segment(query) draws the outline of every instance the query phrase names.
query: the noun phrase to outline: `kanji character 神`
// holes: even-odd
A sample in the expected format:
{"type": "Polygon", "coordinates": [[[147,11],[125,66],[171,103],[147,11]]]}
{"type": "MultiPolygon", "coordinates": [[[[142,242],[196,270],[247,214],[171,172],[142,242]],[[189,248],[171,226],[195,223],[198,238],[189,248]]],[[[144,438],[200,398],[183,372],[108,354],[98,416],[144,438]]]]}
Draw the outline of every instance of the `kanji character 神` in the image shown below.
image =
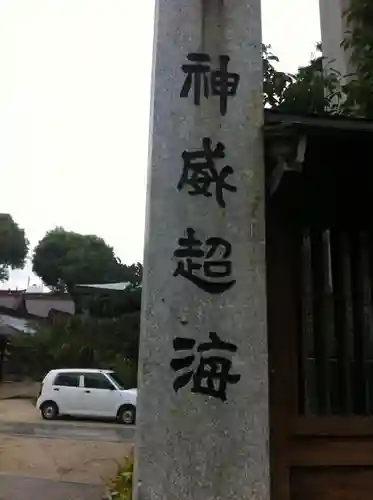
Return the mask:
{"type": "MultiPolygon", "coordinates": [[[[200,355],[198,364],[193,370],[193,366],[196,356],[192,353],[197,343],[194,339],[178,337],[173,340],[174,351],[178,352],[187,350],[192,352],[181,358],[174,358],[170,364],[171,368],[176,372],[188,368],[190,369],[182,374],[177,376],[173,384],[175,392],[186,386],[193,380],[193,384],[191,390],[194,393],[198,393],[207,395],[218,398],[225,402],[227,398],[226,394],[227,384],[237,384],[242,376],[230,373],[232,363],[230,359],[226,357],[213,355],[200,355]]],[[[210,342],[202,343],[197,346],[197,353],[206,353],[212,350],[235,353],[238,348],[234,344],[222,341],[214,331],[209,333],[210,342]]]]}
{"type": "Polygon", "coordinates": [[[195,151],[184,151],[182,154],[184,165],[181,177],[177,187],[180,190],[187,185],[192,189],[187,192],[193,196],[198,195],[202,195],[209,198],[213,195],[209,191],[211,184],[215,184],[216,198],[218,205],[225,209],[226,204],[223,195],[223,189],[227,190],[231,192],[236,192],[237,188],[227,183],[226,178],[233,173],[232,167],[228,166],[223,167],[219,173],[216,167],[214,160],[224,158],[225,156],[225,148],[223,144],[218,142],[216,148],[212,151],[211,143],[211,139],[207,138],[202,138],[203,149],[195,151]]]}
{"type": "Polygon", "coordinates": [[[239,83],[240,77],[237,73],[228,72],[228,65],[230,58],[226,55],[219,56],[219,68],[211,71],[210,65],[211,59],[208,54],[200,53],[191,53],[186,56],[190,63],[182,65],[182,70],[186,75],[184,83],[179,96],[186,99],[194,86],[194,105],[200,105],[202,91],[205,98],[209,98],[209,94],[220,97],[220,109],[221,115],[225,115],[227,111],[227,103],[228,97],[236,95],[239,83]]]}

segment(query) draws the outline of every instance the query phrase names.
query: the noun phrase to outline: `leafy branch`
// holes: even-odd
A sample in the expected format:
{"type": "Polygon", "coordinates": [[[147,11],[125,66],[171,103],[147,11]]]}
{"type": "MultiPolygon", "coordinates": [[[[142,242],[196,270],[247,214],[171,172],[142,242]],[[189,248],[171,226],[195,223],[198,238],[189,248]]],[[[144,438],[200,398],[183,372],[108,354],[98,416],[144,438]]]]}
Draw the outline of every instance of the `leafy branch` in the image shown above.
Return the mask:
{"type": "Polygon", "coordinates": [[[373,116],[373,3],[369,0],[351,0],[350,7],[345,11],[344,15],[347,27],[342,47],[350,57],[350,62],[353,72],[349,75],[349,80],[345,87],[346,99],[346,104],[350,109],[354,110],[354,114],[368,118],[373,116]]]}
{"type": "Polygon", "coordinates": [[[271,51],[269,46],[263,45],[263,77],[264,103],[265,107],[275,109],[284,112],[298,114],[316,114],[320,115],[331,114],[339,114],[343,112],[344,91],[340,74],[336,71],[323,65],[324,60],[321,53],[321,43],[316,46],[317,52],[308,65],[300,68],[295,74],[286,73],[276,70],[275,65],[279,60],[271,51]]]}

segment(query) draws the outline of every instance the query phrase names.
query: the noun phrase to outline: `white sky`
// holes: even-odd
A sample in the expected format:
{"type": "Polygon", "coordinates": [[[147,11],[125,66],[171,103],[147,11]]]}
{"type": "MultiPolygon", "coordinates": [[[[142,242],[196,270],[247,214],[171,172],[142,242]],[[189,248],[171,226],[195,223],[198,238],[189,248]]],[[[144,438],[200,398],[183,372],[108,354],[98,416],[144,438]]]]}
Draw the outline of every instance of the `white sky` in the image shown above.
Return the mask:
{"type": "MultiPolygon", "coordinates": [[[[150,87],[154,0],[0,0],[0,165],[2,182],[0,204],[0,213],[10,213],[25,230],[33,246],[50,229],[58,225],[77,232],[98,234],[114,247],[118,256],[126,263],[142,260],[150,87]]],[[[306,63],[320,38],[318,0],[262,0],[264,42],[272,44],[273,52],[280,57],[282,67],[291,71],[306,63]]],[[[4,286],[25,286],[30,270],[12,273],[12,282],[4,286]]]]}

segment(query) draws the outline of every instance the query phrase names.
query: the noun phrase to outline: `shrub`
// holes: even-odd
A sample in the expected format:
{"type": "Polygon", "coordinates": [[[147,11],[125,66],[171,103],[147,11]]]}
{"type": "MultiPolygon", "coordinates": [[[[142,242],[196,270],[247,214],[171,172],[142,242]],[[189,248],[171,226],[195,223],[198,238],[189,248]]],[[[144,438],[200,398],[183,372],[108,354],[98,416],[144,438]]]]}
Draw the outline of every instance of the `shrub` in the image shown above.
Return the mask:
{"type": "Polygon", "coordinates": [[[127,456],[123,463],[118,466],[118,470],[116,476],[110,479],[107,484],[108,496],[108,500],[132,500],[133,477],[134,457],[132,450],[128,457],[127,456]]]}
{"type": "Polygon", "coordinates": [[[8,375],[28,376],[39,381],[50,369],[65,368],[91,368],[114,369],[122,378],[126,388],[136,387],[139,331],[139,313],[124,315],[118,318],[87,318],[79,315],[68,318],[59,318],[52,322],[41,322],[32,325],[35,331],[35,335],[24,335],[13,338],[7,348],[5,362],[5,370],[8,375]]]}

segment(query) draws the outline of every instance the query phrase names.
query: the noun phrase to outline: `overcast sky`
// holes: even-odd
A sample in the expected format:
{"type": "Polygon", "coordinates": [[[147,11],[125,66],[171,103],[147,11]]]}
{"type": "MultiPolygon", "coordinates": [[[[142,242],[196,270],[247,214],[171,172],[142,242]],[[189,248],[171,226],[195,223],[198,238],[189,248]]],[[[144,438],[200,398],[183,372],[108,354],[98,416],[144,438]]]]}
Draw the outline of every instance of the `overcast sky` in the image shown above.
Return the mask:
{"type": "MultiPolygon", "coordinates": [[[[50,229],[58,225],[77,232],[98,234],[114,247],[118,256],[126,263],[142,260],[143,242],[148,129],[154,0],[0,0],[0,158],[1,180],[0,213],[10,213],[25,230],[33,246],[50,229]]],[[[264,42],[272,45],[273,51],[281,58],[281,67],[291,71],[306,63],[320,38],[318,0],[262,0],[264,42]]],[[[13,273],[11,283],[4,286],[25,286],[30,271],[13,273]]]]}

